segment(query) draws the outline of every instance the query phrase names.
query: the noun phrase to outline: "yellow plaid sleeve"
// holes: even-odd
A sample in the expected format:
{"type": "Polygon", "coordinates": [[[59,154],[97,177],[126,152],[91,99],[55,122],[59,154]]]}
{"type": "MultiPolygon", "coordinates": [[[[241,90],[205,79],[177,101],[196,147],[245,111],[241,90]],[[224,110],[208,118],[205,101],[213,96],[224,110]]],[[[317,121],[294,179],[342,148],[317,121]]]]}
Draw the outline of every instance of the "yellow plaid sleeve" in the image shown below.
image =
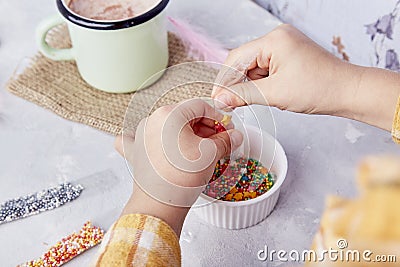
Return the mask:
{"type": "Polygon", "coordinates": [[[400,144],[400,96],[398,102],[397,106],[394,120],[393,125],[392,134],[393,138],[396,143],[400,144]]]}
{"type": "Polygon", "coordinates": [[[133,214],[129,215],[125,215],[115,222],[105,236],[92,266],[100,267],[129,266],[158,266],[173,267],[181,265],[181,254],[178,237],[168,224],[161,220],[151,216],[140,214],[133,214]]]}

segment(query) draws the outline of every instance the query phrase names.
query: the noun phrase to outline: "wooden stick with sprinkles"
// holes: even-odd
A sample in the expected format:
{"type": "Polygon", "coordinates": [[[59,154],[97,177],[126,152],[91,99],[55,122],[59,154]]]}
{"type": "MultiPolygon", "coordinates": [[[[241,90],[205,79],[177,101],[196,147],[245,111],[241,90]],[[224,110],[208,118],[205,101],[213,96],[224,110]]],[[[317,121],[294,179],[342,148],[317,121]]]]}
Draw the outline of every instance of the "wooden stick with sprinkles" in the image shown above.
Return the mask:
{"type": "Polygon", "coordinates": [[[49,188],[36,193],[9,200],[3,203],[0,203],[0,224],[10,222],[47,211],[54,209],[74,200],[79,197],[83,189],[83,188],[80,184],[74,185],[70,183],[64,183],[55,187],[49,188]]]}
{"type": "Polygon", "coordinates": [[[104,231],[100,228],[92,225],[89,220],[78,233],[74,233],[62,239],[53,246],[38,259],[30,261],[26,263],[20,265],[17,267],[39,267],[46,266],[57,267],[62,265],[68,262],[77,256],[100,243],[104,236],[104,231]]]}

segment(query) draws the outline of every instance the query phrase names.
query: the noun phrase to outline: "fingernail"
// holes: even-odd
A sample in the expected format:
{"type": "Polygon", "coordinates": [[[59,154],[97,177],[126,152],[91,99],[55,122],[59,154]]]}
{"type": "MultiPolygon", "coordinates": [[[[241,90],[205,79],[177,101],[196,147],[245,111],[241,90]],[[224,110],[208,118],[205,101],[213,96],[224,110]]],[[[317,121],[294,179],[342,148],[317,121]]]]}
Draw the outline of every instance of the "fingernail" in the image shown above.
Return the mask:
{"type": "Polygon", "coordinates": [[[231,138],[232,146],[235,147],[235,148],[240,146],[243,140],[243,136],[241,132],[237,130],[234,130],[231,134],[231,138]]]}
{"type": "Polygon", "coordinates": [[[230,99],[227,94],[222,94],[218,96],[217,96],[214,102],[215,107],[219,109],[222,109],[227,107],[228,106],[229,106],[230,99]]]}

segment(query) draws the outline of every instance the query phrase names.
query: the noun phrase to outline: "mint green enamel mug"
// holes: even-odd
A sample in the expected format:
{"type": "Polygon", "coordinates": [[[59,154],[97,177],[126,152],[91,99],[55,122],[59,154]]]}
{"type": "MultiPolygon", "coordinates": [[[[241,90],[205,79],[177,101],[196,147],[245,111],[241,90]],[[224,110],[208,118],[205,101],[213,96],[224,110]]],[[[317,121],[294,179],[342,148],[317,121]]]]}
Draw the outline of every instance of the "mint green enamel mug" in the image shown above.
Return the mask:
{"type": "Polygon", "coordinates": [[[78,15],[68,8],[69,0],[57,0],[57,6],[60,14],[42,22],[37,29],[37,40],[40,51],[47,57],[53,60],[75,60],[81,77],[89,84],[98,89],[112,93],[123,93],[132,92],[150,85],[157,81],[162,76],[162,72],[168,65],[168,41],[165,10],[169,0],[160,0],[153,8],[141,15],[129,19],[114,21],[104,21],[88,19],[78,15]],[[66,49],[57,49],[49,46],[46,40],[47,33],[56,26],[65,22],[67,23],[72,43],[72,48],[66,49]]]}

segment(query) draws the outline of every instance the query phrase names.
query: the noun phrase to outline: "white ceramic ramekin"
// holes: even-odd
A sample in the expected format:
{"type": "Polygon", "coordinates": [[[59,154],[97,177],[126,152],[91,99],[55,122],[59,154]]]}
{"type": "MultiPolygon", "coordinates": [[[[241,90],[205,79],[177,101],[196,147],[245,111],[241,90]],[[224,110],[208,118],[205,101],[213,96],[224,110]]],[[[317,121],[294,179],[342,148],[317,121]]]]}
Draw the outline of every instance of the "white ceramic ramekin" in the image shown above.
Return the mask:
{"type": "Polygon", "coordinates": [[[207,222],[218,227],[230,229],[240,229],[252,226],[264,220],[273,210],[277,202],[281,187],[286,177],[288,164],[286,155],[280,143],[273,137],[265,131],[260,130],[253,126],[245,126],[247,143],[249,150],[249,157],[259,160],[262,164],[276,174],[276,181],[272,188],[266,193],[254,199],[237,202],[232,202],[216,200],[204,194],[201,194],[193,210],[200,217],[207,222]]]}

